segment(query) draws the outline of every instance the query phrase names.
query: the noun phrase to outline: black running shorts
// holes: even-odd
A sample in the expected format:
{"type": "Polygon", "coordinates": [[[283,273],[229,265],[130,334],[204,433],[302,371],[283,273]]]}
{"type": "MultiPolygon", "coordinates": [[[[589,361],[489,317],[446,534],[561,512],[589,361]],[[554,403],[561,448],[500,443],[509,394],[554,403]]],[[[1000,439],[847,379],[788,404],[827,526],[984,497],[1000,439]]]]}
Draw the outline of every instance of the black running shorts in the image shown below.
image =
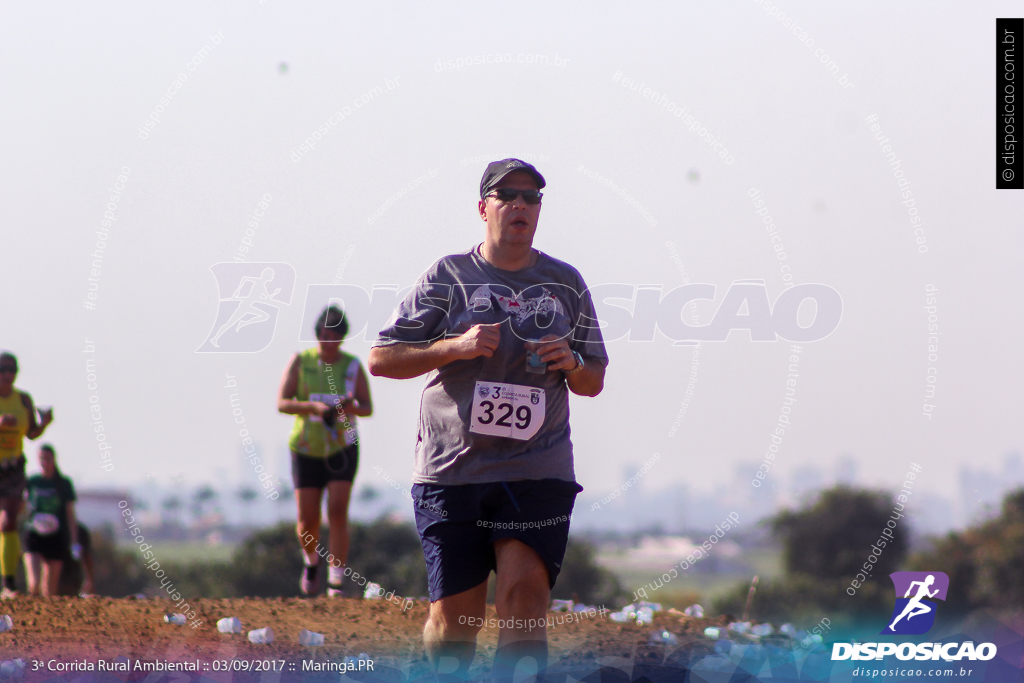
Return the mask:
{"type": "Polygon", "coordinates": [[[21,455],[16,458],[11,458],[0,462],[0,498],[22,498],[26,487],[27,481],[25,473],[26,465],[25,455],[21,455]]]}
{"type": "Polygon", "coordinates": [[[38,554],[46,561],[63,561],[69,557],[69,539],[62,528],[53,534],[42,536],[33,531],[28,531],[24,538],[24,552],[38,554]]]}
{"type": "Polygon", "coordinates": [[[301,454],[293,451],[291,455],[293,483],[294,489],[309,488],[324,489],[330,481],[345,481],[351,483],[354,479],[358,466],[359,447],[357,443],[323,458],[301,454]]]}

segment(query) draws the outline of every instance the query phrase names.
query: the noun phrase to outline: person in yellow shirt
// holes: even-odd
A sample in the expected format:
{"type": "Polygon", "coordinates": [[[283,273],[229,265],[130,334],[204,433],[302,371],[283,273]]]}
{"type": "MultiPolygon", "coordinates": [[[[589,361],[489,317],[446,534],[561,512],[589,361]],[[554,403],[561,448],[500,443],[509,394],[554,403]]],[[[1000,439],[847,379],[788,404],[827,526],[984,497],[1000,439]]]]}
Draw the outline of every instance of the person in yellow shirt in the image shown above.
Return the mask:
{"type": "Polygon", "coordinates": [[[18,565],[21,559],[21,547],[17,526],[17,520],[22,506],[26,484],[25,468],[26,462],[23,450],[23,438],[36,439],[42,435],[53,418],[52,409],[39,409],[39,422],[36,418],[36,410],[30,395],[14,386],[18,370],[17,359],[12,353],[0,353],[0,572],[3,582],[2,597],[9,597],[15,593],[15,579],[18,565]]]}
{"type": "Polygon", "coordinates": [[[358,358],[339,349],[349,328],[343,312],[335,306],[330,306],[321,313],[315,328],[318,346],[293,355],[282,377],[277,408],[281,413],[297,415],[289,441],[298,514],[297,532],[303,552],[305,566],[300,581],[300,590],[305,595],[313,595],[319,591],[318,567],[320,558],[325,557],[329,566],[328,596],[340,596],[349,542],[347,516],[352,484],[358,465],[360,447],[355,418],[371,416],[373,409],[367,377],[358,358]],[[330,535],[329,549],[319,543],[322,496],[325,487],[327,491],[328,520],[330,535]]]}

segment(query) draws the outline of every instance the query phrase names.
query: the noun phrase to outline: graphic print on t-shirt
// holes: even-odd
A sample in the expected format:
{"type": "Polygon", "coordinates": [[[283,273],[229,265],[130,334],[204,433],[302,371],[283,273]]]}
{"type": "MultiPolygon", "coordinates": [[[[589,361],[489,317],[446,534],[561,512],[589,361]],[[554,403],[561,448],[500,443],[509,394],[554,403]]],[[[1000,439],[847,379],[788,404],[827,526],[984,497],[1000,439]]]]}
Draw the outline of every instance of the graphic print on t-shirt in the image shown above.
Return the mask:
{"type": "Polygon", "coordinates": [[[475,290],[470,298],[470,310],[477,312],[489,310],[495,301],[502,311],[513,316],[516,323],[522,325],[534,316],[534,325],[542,330],[550,327],[556,315],[566,316],[565,308],[547,287],[542,287],[540,296],[533,298],[524,297],[525,290],[512,296],[508,296],[494,290],[491,285],[482,285],[475,290]]]}
{"type": "Polygon", "coordinates": [[[31,516],[29,523],[34,530],[41,535],[48,535],[54,533],[65,524],[66,510],[66,503],[76,500],[72,484],[66,478],[60,477],[53,479],[48,479],[39,475],[34,475],[27,481],[27,495],[31,516]]]}

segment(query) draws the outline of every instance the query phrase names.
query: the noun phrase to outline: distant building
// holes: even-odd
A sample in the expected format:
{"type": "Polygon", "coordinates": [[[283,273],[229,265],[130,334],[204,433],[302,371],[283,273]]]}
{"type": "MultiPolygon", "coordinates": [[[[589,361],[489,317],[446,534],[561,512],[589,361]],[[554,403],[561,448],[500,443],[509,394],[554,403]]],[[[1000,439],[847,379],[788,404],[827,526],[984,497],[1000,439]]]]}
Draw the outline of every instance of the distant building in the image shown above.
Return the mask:
{"type": "Polygon", "coordinates": [[[112,524],[116,530],[124,525],[122,513],[119,503],[126,500],[128,509],[132,507],[132,499],[127,491],[106,489],[102,490],[94,489],[77,490],[77,499],[75,510],[77,519],[90,528],[99,528],[106,524],[112,524]]]}

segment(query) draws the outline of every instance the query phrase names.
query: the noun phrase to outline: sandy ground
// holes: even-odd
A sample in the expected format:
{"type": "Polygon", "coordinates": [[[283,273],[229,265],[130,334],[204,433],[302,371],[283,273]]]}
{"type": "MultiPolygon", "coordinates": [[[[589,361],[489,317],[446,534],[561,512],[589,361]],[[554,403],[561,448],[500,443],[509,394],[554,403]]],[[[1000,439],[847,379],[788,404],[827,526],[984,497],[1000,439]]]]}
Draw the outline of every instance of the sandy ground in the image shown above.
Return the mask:
{"type": "MultiPolygon", "coordinates": [[[[310,662],[338,661],[365,652],[374,662],[373,672],[350,672],[347,676],[355,680],[406,681],[432,681],[420,639],[428,605],[420,601],[407,610],[383,600],[333,599],[255,599],[195,600],[190,603],[203,623],[196,628],[165,623],[162,616],[174,607],[171,602],[157,599],[62,598],[50,599],[20,597],[0,603],[0,614],[10,614],[14,629],[0,634],[0,660],[23,659],[26,681],[40,681],[59,677],[69,682],[88,676],[80,682],[123,680],[156,683],[165,675],[182,682],[203,677],[221,683],[275,683],[292,680],[338,680],[335,674],[310,672],[310,662]],[[146,662],[185,661],[199,667],[196,672],[174,673],[146,671],[146,662]],[[269,626],[276,638],[272,644],[251,644],[246,637],[249,630],[269,626]],[[243,634],[220,634],[215,622],[232,615],[242,620],[243,634]],[[324,646],[307,648],[298,643],[301,628],[324,634],[324,646]],[[99,669],[99,659],[107,663],[126,657],[131,671],[104,672],[99,669]],[[222,662],[236,672],[223,672],[222,662]]],[[[636,680],[639,666],[663,673],[651,680],[674,680],[689,660],[705,656],[714,645],[701,636],[706,625],[724,625],[724,619],[693,619],[677,613],[657,613],[653,626],[612,622],[607,616],[556,625],[548,630],[551,671],[562,673],[555,680],[636,680]],[[678,637],[678,645],[649,644],[652,631],[668,630],[678,637]]],[[[498,629],[485,627],[481,632],[471,676],[486,679],[495,651],[498,629]]],[[[7,677],[12,669],[0,665],[0,677],[7,677]]],[[[488,617],[495,617],[493,606],[488,607],[488,617]]]]}

